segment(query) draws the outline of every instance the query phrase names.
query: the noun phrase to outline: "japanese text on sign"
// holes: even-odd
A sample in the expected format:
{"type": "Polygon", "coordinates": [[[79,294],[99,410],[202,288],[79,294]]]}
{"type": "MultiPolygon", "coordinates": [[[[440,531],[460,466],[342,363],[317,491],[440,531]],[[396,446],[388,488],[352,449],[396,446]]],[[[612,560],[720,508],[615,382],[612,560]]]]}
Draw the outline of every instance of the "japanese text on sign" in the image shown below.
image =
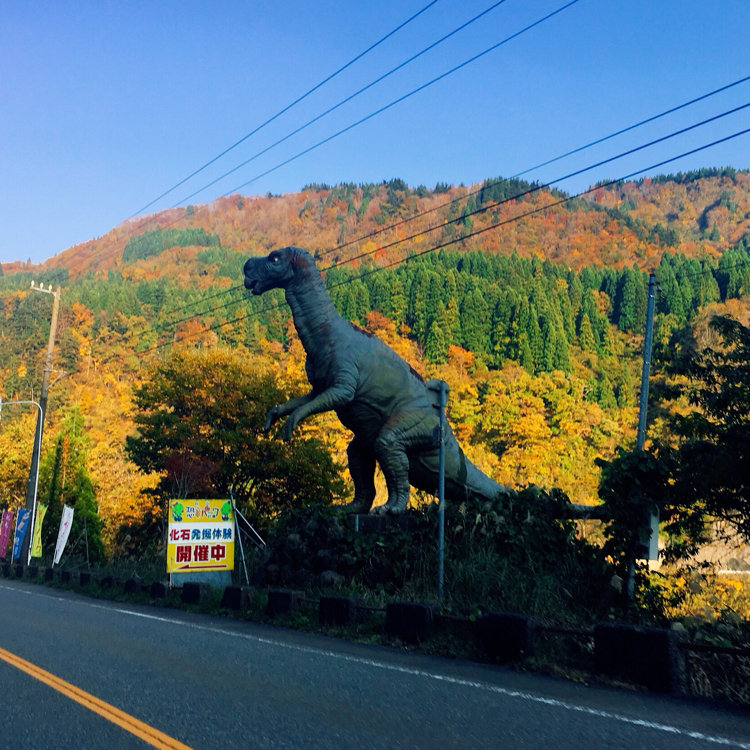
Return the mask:
{"type": "Polygon", "coordinates": [[[167,572],[174,573],[204,570],[234,570],[234,514],[231,502],[227,500],[175,500],[170,503],[167,539],[167,572]]]}

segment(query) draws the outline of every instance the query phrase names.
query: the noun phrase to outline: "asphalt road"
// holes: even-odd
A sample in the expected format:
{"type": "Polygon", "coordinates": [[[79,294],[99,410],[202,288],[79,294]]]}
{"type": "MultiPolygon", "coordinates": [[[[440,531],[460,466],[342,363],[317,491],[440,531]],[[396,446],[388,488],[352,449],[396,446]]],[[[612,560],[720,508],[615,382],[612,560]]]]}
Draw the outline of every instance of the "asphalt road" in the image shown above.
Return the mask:
{"type": "Polygon", "coordinates": [[[192,748],[474,748],[585,750],[590,748],[639,749],[750,748],[750,713],[645,693],[595,687],[468,662],[448,660],[232,620],[163,609],[97,601],[19,581],[0,580],[0,691],[4,720],[0,726],[0,748],[108,748],[144,748],[149,744],[8,661],[11,653],[192,748]]]}

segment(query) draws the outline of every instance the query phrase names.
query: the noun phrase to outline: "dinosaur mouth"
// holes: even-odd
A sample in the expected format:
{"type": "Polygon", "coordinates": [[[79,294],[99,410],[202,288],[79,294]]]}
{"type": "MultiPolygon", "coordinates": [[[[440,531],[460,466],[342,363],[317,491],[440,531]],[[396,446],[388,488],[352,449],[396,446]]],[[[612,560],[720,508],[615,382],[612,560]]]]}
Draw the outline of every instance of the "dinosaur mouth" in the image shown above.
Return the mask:
{"type": "Polygon", "coordinates": [[[250,279],[247,277],[245,277],[244,284],[245,288],[249,290],[251,293],[256,295],[260,293],[257,289],[259,282],[257,279],[250,279]]]}

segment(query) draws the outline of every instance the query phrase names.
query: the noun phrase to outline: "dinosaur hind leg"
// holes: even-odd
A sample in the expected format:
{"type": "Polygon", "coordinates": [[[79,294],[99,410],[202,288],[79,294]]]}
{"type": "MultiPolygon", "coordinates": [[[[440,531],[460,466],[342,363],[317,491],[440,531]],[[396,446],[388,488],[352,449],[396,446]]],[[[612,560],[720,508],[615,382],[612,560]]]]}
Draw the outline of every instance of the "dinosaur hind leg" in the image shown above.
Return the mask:
{"type": "Polygon", "coordinates": [[[405,413],[394,419],[382,429],[375,442],[375,456],[385,478],[388,491],[388,501],[375,511],[397,514],[405,511],[408,503],[410,490],[409,473],[409,452],[419,451],[433,444],[433,429],[437,422],[437,416],[434,420],[426,419],[419,413],[405,413]]]}
{"type": "Polygon", "coordinates": [[[362,514],[369,513],[376,494],[374,481],[375,465],[375,456],[371,447],[363,445],[361,441],[355,437],[350,443],[347,449],[348,467],[354,484],[355,492],[353,500],[345,506],[348,512],[362,514]]]}

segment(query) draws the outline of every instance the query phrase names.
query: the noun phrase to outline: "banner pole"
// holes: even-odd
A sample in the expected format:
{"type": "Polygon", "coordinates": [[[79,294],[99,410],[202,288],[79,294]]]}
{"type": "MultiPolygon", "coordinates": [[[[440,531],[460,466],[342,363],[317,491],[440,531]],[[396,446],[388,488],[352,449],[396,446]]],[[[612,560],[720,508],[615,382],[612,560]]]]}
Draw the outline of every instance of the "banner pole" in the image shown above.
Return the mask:
{"type": "Polygon", "coordinates": [[[10,565],[13,565],[14,556],[15,540],[17,534],[18,526],[18,511],[17,509],[14,530],[13,537],[11,541],[10,552],[10,565]]]}
{"type": "Polygon", "coordinates": [[[87,570],[91,571],[90,570],[89,551],[88,537],[87,530],[87,520],[85,515],[84,517],[84,533],[86,550],[87,570]]]}
{"type": "Polygon", "coordinates": [[[246,581],[246,585],[249,585],[249,578],[245,558],[244,549],[241,537],[241,532],[238,521],[238,512],[235,503],[232,490],[230,486],[229,492],[230,499],[234,515],[235,531],[240,548],[242,563],[246,581]]]}

